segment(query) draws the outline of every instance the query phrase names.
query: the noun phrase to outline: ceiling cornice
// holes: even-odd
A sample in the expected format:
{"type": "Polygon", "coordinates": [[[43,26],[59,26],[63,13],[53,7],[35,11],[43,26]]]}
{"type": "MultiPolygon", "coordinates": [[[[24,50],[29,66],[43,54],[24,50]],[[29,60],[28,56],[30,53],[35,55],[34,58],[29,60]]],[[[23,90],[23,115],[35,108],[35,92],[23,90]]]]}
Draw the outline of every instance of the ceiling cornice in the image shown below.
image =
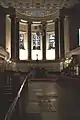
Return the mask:
{"type": "Polygon", "coordinates": [[[69,8],[80,2],[80,0],[21,0],[23,1],[19,0],[14,1],[16,0],[0,0],[0,4],[4,7],[7,8],[12,7],[16,9],[16,15],[22,19],[22,18],[26,20],[31,20],[31,21],[36,19],[37,21],[46,19],[47,20],[52,19],[54,20],[59,17],[60,8],[61,10],[64,6],[64,8],[69,8]]]}

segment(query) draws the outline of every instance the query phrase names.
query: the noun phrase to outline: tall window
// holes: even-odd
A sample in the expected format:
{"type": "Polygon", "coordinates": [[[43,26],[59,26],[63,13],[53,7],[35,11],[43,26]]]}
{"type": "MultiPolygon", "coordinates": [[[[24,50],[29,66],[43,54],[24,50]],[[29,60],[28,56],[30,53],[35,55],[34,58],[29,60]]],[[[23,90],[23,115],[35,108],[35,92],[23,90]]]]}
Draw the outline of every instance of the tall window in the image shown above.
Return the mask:
{"type": "Polygon", "coordinates": [[[19,42],[19,48],[21,49],[25,49],[24,46],[24,34],[22,33],[20,33],[19,42]]]}
{"type": "Polygon", "coordinates": [[[52,49],[56,48],[55,47],[55,35],[53,34],[49,34],[49,50],[52,49]]]}
{"type": "Polygon", "coordinates": [[[42,38],[41,34],[39,35],[35,34],[37,33],[32,33],[32,39],[31,46],[32,50],[31,48],[32,54],[32,60],[37,60],[35,59],[42,60],[42,38]]]}
{"type": "Polygon", "coordinates": [[[51,23],[47,23],[46,27],[47,25],[46,30],[46,59],[49,60],[54,60],[55,58],[55,23],[53,22],[49,22],[51,23]]]}
{"type": "Polygon", "coordinates": [[[42,25],[40,23],[36,23],[35,25],[34,22],[31,26],[31,56],[32,60],[38,60],[36,59],[41,60],[42,60],[42,36],[40,26],[42,25]]]}
{"type": "Polygon", "coordinates": [[[33,50],[40,50],[40,36],[41,35],[33,34],[32,41],[33,39],[33,50]]]}
{"type": "Polygon", "coordinates": [[[27,33],[28,29],[27,23],[21,23],[20,21],[19,26],[19,59],[22,60],[27,60],[28,58],[28,47],[27,40],[28,42],[28,37],[27,33]]]}

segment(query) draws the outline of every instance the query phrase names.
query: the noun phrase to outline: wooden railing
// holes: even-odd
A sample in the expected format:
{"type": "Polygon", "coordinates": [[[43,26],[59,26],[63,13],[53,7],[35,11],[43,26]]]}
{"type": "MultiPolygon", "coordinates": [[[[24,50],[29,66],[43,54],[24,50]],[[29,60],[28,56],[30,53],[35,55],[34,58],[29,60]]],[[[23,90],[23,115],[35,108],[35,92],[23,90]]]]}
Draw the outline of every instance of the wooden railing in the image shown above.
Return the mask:
{"type": "MultiPolygon", "coordinates": [[[[20,99],[24,97],[24,92],[28,93],[27,92],[27,88],[28,89],[27,85],[28,83],[28,79],[31,75],[31,72],[28,73],[28,74],[23,81],[23,82],[17,94],[17,95],[14,100],[9,109],[6,115],[4,120],[10,120],[17,119],[18,117],[18,120],[20,116],[18,116],[22,114],[19,114],[19,102],[22,100],[20,99]]],[[[23,111],[23,110],[22,109],[22,111],[23,111]]]]}
{"type": "Polygon", "coordinates": [[[9,54],[1,45],[0,47],[0,57],[3,58],[9,58],[9,54]]]}

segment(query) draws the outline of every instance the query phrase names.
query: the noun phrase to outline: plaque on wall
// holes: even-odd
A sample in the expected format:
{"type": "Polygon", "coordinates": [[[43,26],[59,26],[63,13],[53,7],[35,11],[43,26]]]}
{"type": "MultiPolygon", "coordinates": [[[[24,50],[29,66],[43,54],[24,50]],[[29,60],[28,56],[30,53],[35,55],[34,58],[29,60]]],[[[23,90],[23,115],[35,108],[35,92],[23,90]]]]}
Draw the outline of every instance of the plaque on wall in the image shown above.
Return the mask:
{"type": "Polygon", "coordinates": [[[40,35],[35,34],[32,36],[33,46],[33,50],[40,50],[40,35]]]}
{"type": "Polygon", "coordinates": [[[49,34],[49,50],[52,49],[56,48],[55,47],[55,35],[51,34],[49,34]]]}

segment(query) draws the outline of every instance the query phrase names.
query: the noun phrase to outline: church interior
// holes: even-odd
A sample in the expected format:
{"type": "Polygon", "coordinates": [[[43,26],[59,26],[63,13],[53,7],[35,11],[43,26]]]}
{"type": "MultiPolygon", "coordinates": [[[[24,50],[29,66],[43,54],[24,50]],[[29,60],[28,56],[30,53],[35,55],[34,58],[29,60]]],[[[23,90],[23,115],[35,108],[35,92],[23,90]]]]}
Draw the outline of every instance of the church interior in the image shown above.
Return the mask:
{"type": "Polygon", "coordinates": [[[24,120],[33,120],[31,119],[40,120],[50,120],[48,119],[55,120],[80,120],[80,102],[79,104],[80,96],[80,79],[79,81],[80,75],[80,13],[79,15],[80,7],[80,0],[21,0],[0,0],[0,78],[0,116],[1,120],[19,120],[17,119],[24,120]]]}

